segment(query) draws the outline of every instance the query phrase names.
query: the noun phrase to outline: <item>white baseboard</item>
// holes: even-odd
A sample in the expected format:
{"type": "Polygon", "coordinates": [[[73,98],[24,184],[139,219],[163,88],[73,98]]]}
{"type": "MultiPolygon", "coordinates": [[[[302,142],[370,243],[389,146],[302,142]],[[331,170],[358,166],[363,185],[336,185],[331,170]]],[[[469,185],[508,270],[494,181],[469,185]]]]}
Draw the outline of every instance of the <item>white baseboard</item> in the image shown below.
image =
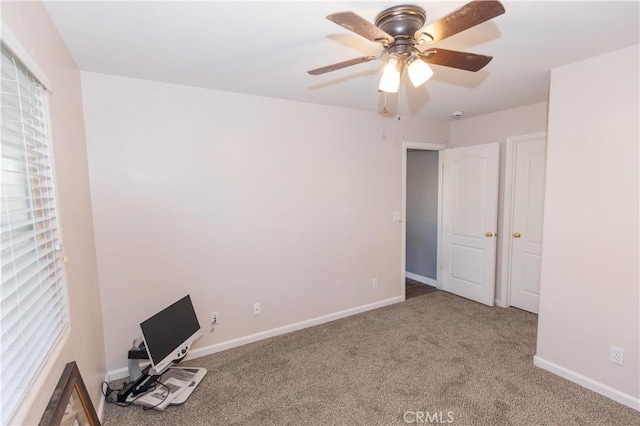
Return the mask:
{"type": "Polygon", "coordinates": [[[110,378],[110,380],[116,380],[128,377],[129,375],[128,371],[128,367],[124,367],[122,368],[116,369],[109,372],[108,374],[110,378]]]}
{"type": "Polygon", "coordinates": [[[433,279],[416,274],[406,271],[405,270],[405,275],[406,277],[422,283],[425,284],[430,285],[434,287],[438,287],[437,285],[437,281],[433,279]]]}
{"type": "Polygon", "coordinates": [[[535,355],[534,358],[534,365],[557,375],[613,400],[636,410],[640,411],[640,398],[634,397],[601,383],[587,377],[535,355]]]}
{"type": "MultiPolygon", "coordinates": [[[[403,301],[400,295],[395,297],[345,310],[299,322],[265,331],[215,344],[193,350],[189,352],[185,360],[195,359],[229,349],[280,335],[322,324],[364,312],[387,306],[403,301]]],[[[111,380],[115,380],[128,377],[128,367],[111,370],[108,374],[111,380]]]]}

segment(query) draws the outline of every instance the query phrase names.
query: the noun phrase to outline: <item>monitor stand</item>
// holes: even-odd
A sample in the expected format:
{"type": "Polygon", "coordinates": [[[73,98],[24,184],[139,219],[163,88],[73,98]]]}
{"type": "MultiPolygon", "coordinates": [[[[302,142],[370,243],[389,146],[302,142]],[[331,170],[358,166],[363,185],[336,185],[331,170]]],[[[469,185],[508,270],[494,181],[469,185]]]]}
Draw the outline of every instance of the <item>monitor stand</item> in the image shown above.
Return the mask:
{"type": "Polygon", "coordinates": [[[145,393],[151,390],[157,378],[161,383],[171,378],[183,381],[189,383],[188,387],[177,395],[168,405],[179,405],[185,402],[205,376],[207,372],[206,368],[189,367],[170,367],[166,369],[159,375],[154,376],[149,374],[151,370],[151,365],[147,365],[143,370],[140,366],[140,360],[145,360],[149,359],[148,354],[144,345],[144,341],[141,337],[134,340],[132,349],[128,353],[128,369],[131,382],[118,392],[117,399],[118,402],[133,402],[138,395],[145,393]]]}
{"type": "Polygon", "coordinates": [[[160,381],[162,382],[172,377],[185,381],[191,381],[191,385],[184,391],[177,395],[177,397],[171,401],[169,405],[181,405],[186,401],[207,373],[206,368],[184,367],[169,367],[162,375],[160,381]]]}

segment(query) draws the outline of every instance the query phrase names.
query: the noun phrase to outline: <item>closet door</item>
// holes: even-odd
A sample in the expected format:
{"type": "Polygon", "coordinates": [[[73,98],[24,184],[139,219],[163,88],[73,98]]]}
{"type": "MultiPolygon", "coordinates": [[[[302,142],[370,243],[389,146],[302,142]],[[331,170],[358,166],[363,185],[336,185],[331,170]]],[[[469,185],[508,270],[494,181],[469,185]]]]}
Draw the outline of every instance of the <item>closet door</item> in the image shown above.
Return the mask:
{"type": "Polygon", "coordinates": [[[514,163],[512,205],[510,274],[509,278],[511,286],[510,299],[510,305],[538,314],[541,260],[545,172],[546,140],[545,135],[514,141],[514,163]]]}

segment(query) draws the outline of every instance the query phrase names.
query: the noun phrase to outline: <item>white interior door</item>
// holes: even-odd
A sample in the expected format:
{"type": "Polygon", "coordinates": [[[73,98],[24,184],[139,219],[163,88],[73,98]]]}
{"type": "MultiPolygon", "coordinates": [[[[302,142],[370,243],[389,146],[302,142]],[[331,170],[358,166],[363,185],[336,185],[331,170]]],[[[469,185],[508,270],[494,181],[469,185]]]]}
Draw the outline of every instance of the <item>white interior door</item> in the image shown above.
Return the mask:
{"type": "Polygon", "coordinates": [[[497,213],[498,203],[499,148],[498,143],[443,150],[442,197],[442,289],[490,306],[494,306],[496,251],[497,213]]]}
{"type": "Polygon", "coordinates": [[[546,141],[543,135],[533,139],[526,139],[514,141],[514,161],[512,211],[511,255],[510,276],[511,290],[510,305],[538,314],[542,241],[546,141]]]}

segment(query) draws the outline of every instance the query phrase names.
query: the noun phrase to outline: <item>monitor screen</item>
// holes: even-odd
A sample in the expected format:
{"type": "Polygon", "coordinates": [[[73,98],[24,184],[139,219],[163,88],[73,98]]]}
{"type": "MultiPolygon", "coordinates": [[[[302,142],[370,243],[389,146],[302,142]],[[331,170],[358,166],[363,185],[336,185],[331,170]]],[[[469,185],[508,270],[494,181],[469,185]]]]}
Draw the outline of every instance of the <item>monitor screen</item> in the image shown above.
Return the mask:
{"type": "Polygon", "coordinates": [[[140,324],[147,351],[153,367],[152,374],[161,374],[175,360],[185,356],[191,343],[201,334],[200,326],[198,321],[189,294],[140,324]]]}

